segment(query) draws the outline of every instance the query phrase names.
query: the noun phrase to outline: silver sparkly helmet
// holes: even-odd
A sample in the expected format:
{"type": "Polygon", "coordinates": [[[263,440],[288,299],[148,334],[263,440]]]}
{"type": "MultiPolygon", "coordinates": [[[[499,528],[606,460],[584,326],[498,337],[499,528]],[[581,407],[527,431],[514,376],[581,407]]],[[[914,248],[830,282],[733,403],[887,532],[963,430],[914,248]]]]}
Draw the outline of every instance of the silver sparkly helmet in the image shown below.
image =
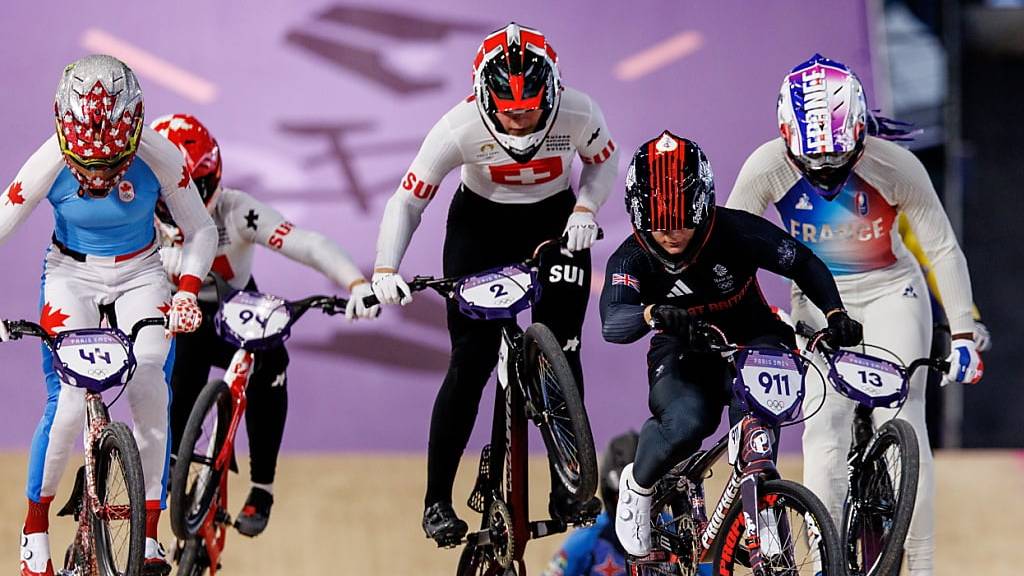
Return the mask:
{"type": "Polygon", "coordinates": [[[144,122],[143,96],[137,77],[127,65],[112,56],[104,55],[89,55],[67,66],[59,83],[55,100],[55,113],[59,142],[65,161],[84,189],[94,196],[103,196],[117,183],[128,169],[138,148],[144,122]]]}

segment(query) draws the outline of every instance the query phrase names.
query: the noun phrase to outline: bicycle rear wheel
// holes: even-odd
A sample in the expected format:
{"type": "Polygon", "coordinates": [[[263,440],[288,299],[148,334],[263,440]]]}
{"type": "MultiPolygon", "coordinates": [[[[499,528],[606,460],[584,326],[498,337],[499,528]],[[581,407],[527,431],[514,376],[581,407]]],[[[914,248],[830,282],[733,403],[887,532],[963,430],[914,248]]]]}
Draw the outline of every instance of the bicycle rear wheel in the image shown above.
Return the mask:
{"type": "Polygon", "coordinates": [[[199,530],[218,492],[222,475],[226,473],[227,469],[217,469],[215,463],[225,444],[232,415],[232,397],[227,384],[219,379],[207,384],[197,399],[185,428],[171,479],[170,521],[173,532],[181,540],[191,540],[199,530]]]}
{"type": "Polygon", "coordinates": [[[919,448],[917,436],[912,426],[904,420],[891,419],[879,428],[863,457],[856,485],[850,487],[849,501],[845,507],[841,534],[844,541],[848,566],[851,576],[880,576],[897,573],[902,559],[903,545],[915,507],[919,470],[919,448]]]}
{"type": "Polygon", "coordinates": [[[97,507],[97,512],[93,513],[86,507],[82,512],[90,515],[93,546],[100,576],[139,576],[143,564],[145,552],[145,488],[140,455],[132,433],[124,423],[114,422],[107,425],[101,433],[93,452],[97,507]]]}
{"type": "Polygon", "coordinates": [[[502,568],[489,553],[489,548],[471,542],[466,544],[460,556],[456,576],[516,576],[518,572],[515,562],[506,569],[502,568]]]}
{"type": "Polygon", "coordinates": [[[194,538],[189,540],[185,543],[179,560],[178,561],[177,576],[202,576],[206,571],[208,564],[205,551],[200,540],[194,538]]]}
{"type": "Polygon", "coordinates": [[[524,376],[531,401],[537,413],[534,418],[545,444],[549,459],[562,484],[577,501],[586,502],[595,494],[597,483],[597,465],[593,439],[589,421],[577,384],[560,345],[550,329],[540,323],[534,323],[526,331],[524,337],[525,359],[524,376]]]}
{"type": "MultiPolygon", "coordinates": [[[[804,486],[788,480],[772,480],[763,483],[759,491],[758,511],[760,531],[759,535],[763,574],[792,576],[803,575],[846,576],[841,544],[833,524],[823,504],[804,486]]],[[[714,546],[714,558],[713,573],[724,575],[754,575],[744,537],[745,529],[741,499],[736,500],[730,509],[714,546]]]]}

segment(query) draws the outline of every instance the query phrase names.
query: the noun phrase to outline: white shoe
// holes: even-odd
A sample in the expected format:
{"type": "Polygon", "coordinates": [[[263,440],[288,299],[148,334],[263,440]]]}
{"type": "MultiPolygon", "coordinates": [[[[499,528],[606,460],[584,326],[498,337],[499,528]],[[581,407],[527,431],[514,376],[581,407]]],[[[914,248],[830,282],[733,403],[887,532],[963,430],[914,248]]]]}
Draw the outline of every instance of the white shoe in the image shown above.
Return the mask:
{"type": "Polygon", "coordinates": [[[650,507],[652,498],[653,490],[640,487],[636,482],[632,475],[633,463],[626,465],[621,474],[615,526],[616,534],[626,552],[633,556],[641,557],[649,554],[651,543],[650,507]]]}
{"type": "Polygon", "coordinates": [[[22,532],[19,558],[20,564],[21,576],[54,576],[50,553],[48,533],[37,533],[26,535],[22,532]]]}

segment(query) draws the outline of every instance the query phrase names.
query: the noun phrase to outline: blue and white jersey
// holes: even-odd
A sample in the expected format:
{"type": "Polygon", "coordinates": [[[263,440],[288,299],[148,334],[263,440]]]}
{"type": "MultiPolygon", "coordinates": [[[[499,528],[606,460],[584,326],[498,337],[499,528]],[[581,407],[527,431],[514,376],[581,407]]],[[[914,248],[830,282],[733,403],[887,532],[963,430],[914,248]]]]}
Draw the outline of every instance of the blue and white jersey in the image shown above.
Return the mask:
{"type": "Polygon", "coordinates": [[[743,165],[726,205],[760,215],[772,204],[776,205],[784,229],[814,251],[828,265],[845,300],[847,287],[852,290],[868,277],[882,283],[920,274],[916,260],[904,245],[898,230],[898,215],[903,212],[933,263],[942,294],[953,294],[946,303],[953,332],[973,332],[971,285],[966,261],[942,206],[922,164],[910,151],[892,142],[869,136],[862,154],[845,186],[831,199],[818,193],[786,156],[786,145],[781,138],[773,139],[756,149],[743,165]]]}
{"type": "Polygon", "coordinates": [[[0,244],[4,241],[45,197],[54,209],[54,235],[58,241],[72,250],[92,256],[107,257],[133,253],[152,243],[155,237],[154,211],[157,201],[163,199],[187,239],[183,248],[182,273],[203,279],[209,269],[216,249],[217,231],[190,178],[180,151],[160,134],[145,126],[137,154],[123,179],[106,197],[96,198],[79,194],[79,184],[64,161],[55,135],[51,137],[30,157],[13,181],[0,196],[0,244]]]}

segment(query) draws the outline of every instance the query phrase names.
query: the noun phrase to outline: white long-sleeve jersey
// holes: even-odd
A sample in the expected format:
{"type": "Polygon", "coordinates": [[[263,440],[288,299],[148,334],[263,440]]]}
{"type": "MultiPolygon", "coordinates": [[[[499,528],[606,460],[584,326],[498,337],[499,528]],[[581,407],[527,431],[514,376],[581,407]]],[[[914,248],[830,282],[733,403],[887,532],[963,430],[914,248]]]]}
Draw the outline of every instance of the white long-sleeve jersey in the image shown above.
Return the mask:
{"type": "Polygon", "coordinates": [[[442,117],[429,132],[412,164],[385,208],[377,244],[376,267],[397,269],[426,207],[435,195],[442,180],[454,168],[461,166],[461,181],[471,191],[496,203],[517,204],[535,203],[569,188],[573,157],[578,154],[584,164],[579,181],[577,204],[596,213],[609,196],[617,174],[617,151],[601,111],[587,94],[565,87],[557,115],[542,147],[528,163],[518,163],[503,150],[484,125],[472,96],[461,102],[442,117]]]}
{"type": "Polygon", "coordinates": [[[856,165],[849,180],[835,197],[829,200],[820,195],[787,158],[784,140],[777,138],[760,146],[744,163],[726,205],[761,215],[769,204],[775,204],[785,229],[812,249],[831,269],[842,294],[845,288],[861,285],[866,275],[882,282],[919,273],[916,260],[904,245],[898,230],[898,215],[903,212],[932,264],[953,333],[973,333],[971,284],[967,264],[945,212],[923,165],[910,151],[894,143],[868,136],[863,155],[856,165]]]}
{"type": "Polygon", "coordinates": [[[197,279],[205,276],[211,265],[216,247],[216,229],[188,174],[180,151],[165,138],[148,127],[144,127],[136,157],[120,182],[106,197],[96,198],[79,194],[79,184],[65,163],[55,135],[48,139],[28,160],[0,198],[0,245],[6,240],[45,197],[54,209],[54,237],[67,248],[90,256],[109,257],[133,253],[154,242],[153,218],[156,202],[162,200],[181,227],[185,240],[182,250],[181,276],[197,279]]]}
{"type": "MultiPolygon", "coordinates": [[[[364,276],[347,253],[334,241],[318,232],[298,227],[287,220],[280,212],[242,191],[223,187],[215,198],[212,215],[219,234],[218,248],[212,266],[212,271],[217,273],[236,289],[243,289],[251,278],[255,245],[263,245],[293,260],[315,269],[345,289],[364,276]]],[[[161,223],[161,232],[167,245],[160,251],[165,267],[171,277],[177,274],[179,253],[177,230],[161,223]]],[[[217,297],[210,278],[206,278],[200,296],[202,301],[215,302],[217,297]]]]}

